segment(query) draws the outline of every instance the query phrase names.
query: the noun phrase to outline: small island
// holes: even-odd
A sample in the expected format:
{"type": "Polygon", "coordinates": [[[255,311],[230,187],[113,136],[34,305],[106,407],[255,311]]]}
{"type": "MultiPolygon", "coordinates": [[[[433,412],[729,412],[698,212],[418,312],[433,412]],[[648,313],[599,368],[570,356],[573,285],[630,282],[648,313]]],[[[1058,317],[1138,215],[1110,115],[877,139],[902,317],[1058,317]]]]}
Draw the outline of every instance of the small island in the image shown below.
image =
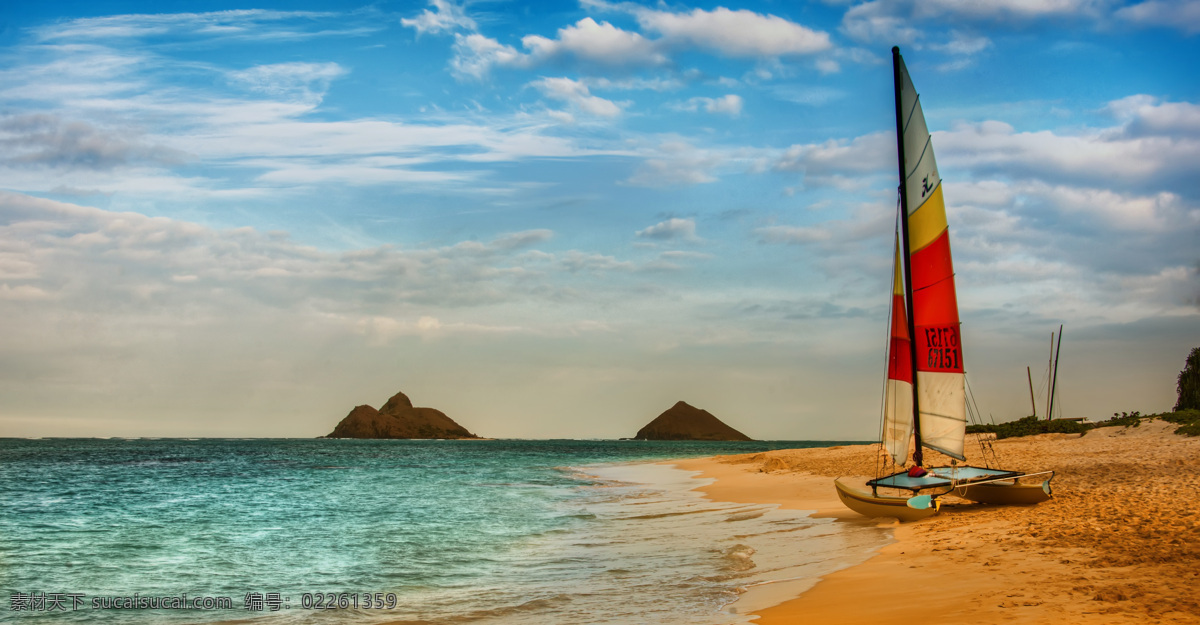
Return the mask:
{"type": "Polygon", "coordinates": [[[414,407],[409,398],[401,391],[392,396],[379,411],[368,405],[360,405],[351,410],[325,438],[398,439],[475,439],[479,438],[437,409],[425,407],[414,407]]]}
{"type": "Polygon", "coordinates": [[[710,441],[749,441],[754,440],[729,426],[707,411],[692,406],[683,401],[680,401],[638,431],[635,440],[687,440],[710,441]]]}

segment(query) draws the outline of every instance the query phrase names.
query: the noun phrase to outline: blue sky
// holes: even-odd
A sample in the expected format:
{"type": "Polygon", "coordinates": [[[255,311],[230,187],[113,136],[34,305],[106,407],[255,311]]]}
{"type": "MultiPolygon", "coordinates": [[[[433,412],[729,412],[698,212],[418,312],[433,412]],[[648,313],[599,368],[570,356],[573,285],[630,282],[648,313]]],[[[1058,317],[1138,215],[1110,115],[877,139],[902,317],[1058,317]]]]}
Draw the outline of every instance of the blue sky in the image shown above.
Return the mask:
{"type": "Polygon", "coordinates": [[[474,431],[496,437],[626,437],[680,398],[707,409],[754,437],[870,439],[877,434],[896,186],[890,47],[899,44],[921,95],[945,184],[969,378],[983,413],[1004,421],[1029,413],[1024,367],[1044,378],[1050,331],[1065,323],[1059,402],[1067,415],[1100,418],[1119,410],[1159,411],[1174,403],[1174,376],[1200,338],[1200,103],[1200,2],[1072,0],[673,3],[545,2],[435,2],[426,3],[18,3],[0,11],[0,431],[9,435],[312,436],[326,433],[356,403],[380,404],[397,389],[446,412],[474,431]]]}

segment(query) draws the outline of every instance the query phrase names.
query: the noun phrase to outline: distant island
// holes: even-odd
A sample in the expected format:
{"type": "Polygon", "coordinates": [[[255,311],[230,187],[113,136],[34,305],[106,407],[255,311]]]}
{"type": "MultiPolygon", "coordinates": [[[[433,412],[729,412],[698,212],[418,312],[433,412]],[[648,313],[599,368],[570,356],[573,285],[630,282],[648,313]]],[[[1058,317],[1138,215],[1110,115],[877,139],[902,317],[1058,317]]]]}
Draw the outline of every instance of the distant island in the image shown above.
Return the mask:
{"type": "Polygon", "coordinates": [[[680,401],[639,430],[635,438],[639,440],[690,440],[713,441],[749,441],[754,440],[729,426],[707,411],[692,406],[683,401],[680,401]]]}
{"type": "Polygon", "coordinates": [[[425,407],[414,407],[409,398],[401,391],[392,396],[379,411],[368,405],[360,405],[351,410],[326,438],[395,439],[474,439],[479,438],[437,409],[425,407]]]}

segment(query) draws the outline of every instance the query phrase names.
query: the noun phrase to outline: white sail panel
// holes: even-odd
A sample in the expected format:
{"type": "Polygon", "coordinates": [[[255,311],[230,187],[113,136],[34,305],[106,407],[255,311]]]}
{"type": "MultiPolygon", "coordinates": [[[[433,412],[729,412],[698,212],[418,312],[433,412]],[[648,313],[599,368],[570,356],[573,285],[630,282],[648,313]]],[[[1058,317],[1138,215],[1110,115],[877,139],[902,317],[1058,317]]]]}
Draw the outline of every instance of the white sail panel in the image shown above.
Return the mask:
{"type": "Polygon", "coordinates": [[[900,94],[901,104],[901,113],[904,119],[903,140],[906,169],[907,207],[910,214],[916,212],[927,200],[940,181],[929,133],[917,93],[905,66],[901,59],[900,66],[902,85],[900,94]]]}
{"type": "Polygon", "coordinates": [[[963,373],[945,372],[917,371],[917,379],[922,445],[963,460],[965,430],[967,422],[965,402],[965,377],[963,373]]]}
{"type": "Polygon", "coordinates": [[[886,385],[884,411],[884,430],[882,439],[886,450],[896,464],[902,466],[906,463],[910,450],[910,443],[913,432],[912,414],[912,384],[904,381],[888,379],[886,385]]]}

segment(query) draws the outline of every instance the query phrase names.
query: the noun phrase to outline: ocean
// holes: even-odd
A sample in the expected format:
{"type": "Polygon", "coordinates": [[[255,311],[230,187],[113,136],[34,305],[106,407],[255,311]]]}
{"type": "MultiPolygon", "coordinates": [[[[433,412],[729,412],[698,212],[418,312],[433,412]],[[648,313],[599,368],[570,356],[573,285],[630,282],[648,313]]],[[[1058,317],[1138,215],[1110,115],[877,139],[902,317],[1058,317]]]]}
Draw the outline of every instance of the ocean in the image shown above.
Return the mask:
{"type": "Polygon", "coordinates": [[[654,462],[666,459],[841,444],[805,441],[715,443],[623,441],[409,441],[297,439],[0,439],[0,584],[9,599],[0,609],[18,623],[208,623],[248,619],[267,624],[315,623],[702,624],[745,623],[747,616],[735,601],[747,589],[783,582],[809,584],[822,574],[862,561],[891,537],[886,529],[815,518],[770,506],[711,502],[692,489],[701,483],[688,472],[654,462]]]}

